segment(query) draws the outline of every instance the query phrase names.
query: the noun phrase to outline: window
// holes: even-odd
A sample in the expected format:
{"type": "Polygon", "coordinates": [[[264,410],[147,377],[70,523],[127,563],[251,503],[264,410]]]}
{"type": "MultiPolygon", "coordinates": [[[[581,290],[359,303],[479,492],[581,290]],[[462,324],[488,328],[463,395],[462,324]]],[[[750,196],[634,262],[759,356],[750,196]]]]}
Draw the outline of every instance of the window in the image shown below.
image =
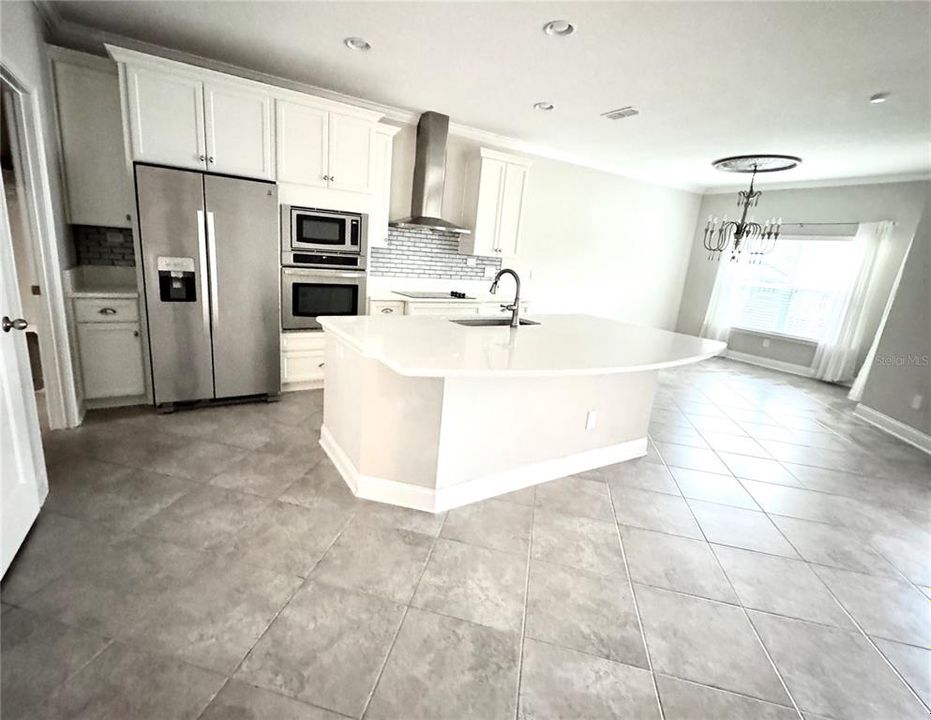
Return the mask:
{"type": "Polygon", "coordinates": [[[771,253],[762,257],[761,263],[741,266],[735,294],[736,307],[734,326],[741,329],[781,334],[816,341],[821,338],[835,305],[855,270],[858,254],[851,238],[825,238],[787,239],[779,239],[771,253]]]}

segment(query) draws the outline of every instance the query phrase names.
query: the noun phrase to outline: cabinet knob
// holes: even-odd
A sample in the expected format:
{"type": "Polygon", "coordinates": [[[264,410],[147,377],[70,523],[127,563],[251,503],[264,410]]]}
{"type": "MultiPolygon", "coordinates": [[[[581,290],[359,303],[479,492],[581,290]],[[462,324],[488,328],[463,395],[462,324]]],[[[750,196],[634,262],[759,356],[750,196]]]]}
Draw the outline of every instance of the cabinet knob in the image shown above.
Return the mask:
{"type": "Polygon", "coordinates": [[[330,179],[328,175],[323,175],[322,178],[323,180],[328,181],[330,179]]]}
{"type": "Polygon", "coordinates": [[[133,331],[134,338],[135,337],[139,337],[139,331],[137,330],[135,331],[133,331]]]}
{"type": "Polygon", "coordinates": [[[319,368],[323,368],[325,366],[325,362],[321,362],[323,363],[319,363],[318,366],[319,368]]]}
{"type": "Polygon", "coordinates": [[[204,161],[206,160],[206,156],[202,154],[198,156],[198,159],[203,162],[204,161]]]}
{"type": "Polygon", "coordinates": [[[208,163],[214,163],[214,158],[213,156],[209,156],[207,159],[208,163]]]}
{"type": "Polygon", "coordinates": [[[394,309],[389,307],[381,308],[381,312],[387,314],[393,313],[394,309]]]}
{"type": "Polygon", "coordinates": [[[125,217],[127,221],[131,221],[131,216],[128,212],[125,217]]]}

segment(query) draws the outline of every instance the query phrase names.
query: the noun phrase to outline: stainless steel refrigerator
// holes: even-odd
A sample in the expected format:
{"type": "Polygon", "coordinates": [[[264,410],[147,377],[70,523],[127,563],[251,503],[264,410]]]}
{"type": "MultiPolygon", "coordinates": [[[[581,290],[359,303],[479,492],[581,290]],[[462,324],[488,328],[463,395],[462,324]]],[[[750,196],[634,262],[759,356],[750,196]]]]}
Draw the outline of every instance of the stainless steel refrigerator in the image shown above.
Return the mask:
{"type": "Polygon", "coordinates": [[[137,164],[135,173],[154,399],[157,406],[182,402],[256,395],[276,395],[280,392],[278,188],[271,183],[137,164]]]}

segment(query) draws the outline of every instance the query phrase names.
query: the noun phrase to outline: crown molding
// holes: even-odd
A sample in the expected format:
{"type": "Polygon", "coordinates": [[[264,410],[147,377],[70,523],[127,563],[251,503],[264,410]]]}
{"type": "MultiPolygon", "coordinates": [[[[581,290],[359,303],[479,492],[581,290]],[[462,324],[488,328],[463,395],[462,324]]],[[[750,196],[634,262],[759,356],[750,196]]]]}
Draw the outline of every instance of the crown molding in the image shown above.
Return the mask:
{"type": "MultiPolygon", "coordinates": [[[[103,56],[107,55],[105,48],[107,44],[173,61],[179,62],[265,84],[315,96],[382,114],[383,119],[404,126],[416,125],[422,110],[387,105],[352,96],[319,86],[288,79],[190,53],[149,43],[66,20],[45,0],[38,0],[36,4],[53,34],[52,43],[103,56]]],[[[657,182],[655,178],[640,176],[614,164],[594,162],[558,148],[541,145],[457,123],[450,123],[449,131],[451,135],[503,150],[525,154],[595,170],[649,185],[701,195],[702,186],[684,183],[657,182]]]]}
{"type": "MultiPolygon", "coordinates": [[[[931,171],[915,173],[901,173],[897,174],[810,180],[806,181],[772,182],[768,180],[762,190],[769,193],[785,190],[826,188],[865,185],[931,181],[931,171]]],[[[746,188],[747,182],[740,185],[731,185],[724,187],[705,188],[703,195],[711,195],[729,194],[746,188]]]]}

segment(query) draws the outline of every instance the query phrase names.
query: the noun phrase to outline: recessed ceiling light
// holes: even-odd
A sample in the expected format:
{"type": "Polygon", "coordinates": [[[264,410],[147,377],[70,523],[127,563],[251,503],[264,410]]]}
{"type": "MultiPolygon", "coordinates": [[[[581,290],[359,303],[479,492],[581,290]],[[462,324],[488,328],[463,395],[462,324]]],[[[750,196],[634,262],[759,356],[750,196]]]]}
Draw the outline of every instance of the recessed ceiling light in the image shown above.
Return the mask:
{"type": "Polygon", "coordinates": [[[869,102],[873,104],[880,104],[884,103],[888,100],[890,93],[886,92],[881,92],[873,95],[869,97],[869,102]]]}
{"type": "Polygon", "coordinates": [[[360,37],[346,37],[343,42],[346,47],[352,50],[363,51],[367,51],[371,49],[371,45],[367,41],[360,37]]]}
{"type": "Polygon", "coordinates": [[[552,103],[546,102],[538,102],[533,105],[534,109],[542,111],[551,111],[556,107],[552,103]]]}
{"type": "Polygon", "coordinates": [[[575,32],[576,28],[573,24],[565,20],[554,20],[549,22],[548,22],[543,26],[543,30],[547,35],[554,36],[568,36],[575,32]]]}

